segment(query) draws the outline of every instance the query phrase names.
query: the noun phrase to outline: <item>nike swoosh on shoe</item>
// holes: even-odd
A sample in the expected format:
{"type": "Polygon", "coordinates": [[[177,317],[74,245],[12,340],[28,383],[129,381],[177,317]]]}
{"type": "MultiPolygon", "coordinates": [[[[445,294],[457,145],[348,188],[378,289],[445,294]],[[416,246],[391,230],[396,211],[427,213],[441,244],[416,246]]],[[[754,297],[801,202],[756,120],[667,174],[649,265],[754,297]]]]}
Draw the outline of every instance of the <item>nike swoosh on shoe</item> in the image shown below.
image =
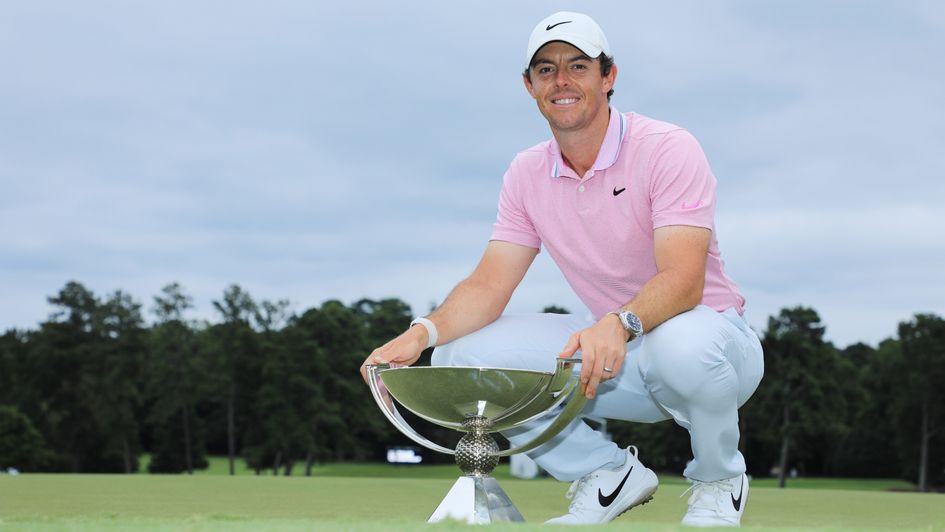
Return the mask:
{"type": "Polygon", "coordinates": [[[611,505],[617,497],[627,480],[629,476],[633,469],[632,465],[625,476],[613,492],[609,495],[605,496],[599,488],[598,493],[598,501],[602,507],[607,507],[611,505]]]}

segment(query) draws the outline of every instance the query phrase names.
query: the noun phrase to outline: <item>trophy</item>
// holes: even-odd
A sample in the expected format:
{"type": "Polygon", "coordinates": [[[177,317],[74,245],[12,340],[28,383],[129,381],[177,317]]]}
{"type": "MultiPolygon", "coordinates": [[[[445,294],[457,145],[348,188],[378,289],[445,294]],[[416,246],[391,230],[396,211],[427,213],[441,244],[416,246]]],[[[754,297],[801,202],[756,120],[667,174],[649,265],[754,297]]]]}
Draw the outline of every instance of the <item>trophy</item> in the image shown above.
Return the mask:
{"type": "Polygon", "coordinates": [[[491,473],[498,463],[499,458],[531,450],[549,441],[579,415],[585,404],[574,368],[579,359],[558,358],[554,372],[476,367],[393,367],[387,364],[369,365],[367,369],[369,385],[375,399],[388,420],[412,441],[432,450],[453,455],[463,474],[455,483],[427,522],[453,519],[478,524],[507,521],[522,522],[523,518],[491,473]],[[438,445],[418,433],[403,419],[394,403],[394,399],[412,413],[437,425],[465,432],[454,450],[438,445]],[[530,441],[518,447],[500,450],[491,433],[515,428],[547,414],[565,404],[547,428],[530,441]]]}

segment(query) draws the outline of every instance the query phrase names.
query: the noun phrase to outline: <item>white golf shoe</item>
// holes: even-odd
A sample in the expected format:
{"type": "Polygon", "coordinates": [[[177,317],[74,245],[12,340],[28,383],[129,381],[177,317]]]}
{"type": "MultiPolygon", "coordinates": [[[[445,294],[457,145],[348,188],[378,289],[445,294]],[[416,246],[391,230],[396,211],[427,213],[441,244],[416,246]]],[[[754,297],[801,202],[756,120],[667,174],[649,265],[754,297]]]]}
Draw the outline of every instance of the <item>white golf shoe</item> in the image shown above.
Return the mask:
{"type": "Polygon", "coordinates": [[[682,521],[683,525],[699,527],[717,527],[721,526],[738,527],[746,505],[749,491],[747,475],[742,474],[732,478],[711,482],[693,481],[693,485],[689,489],[692,493],[688,501],[689,508],[682,521]]]}
{"type": "Polygon", "coordinates": [[[638,452],[636,446],[629,446],[626,451],[627,458],[624,465],[614,470],[601,468],[573,482],[567,493],[566,497],[571,500],[569,507],[569,513],[545,522],[549,524],[561,524],[574,525],[597,524],[609,522],[633,507],[648,502],[658,487],[658,480],[654,472],[643,465],[637,458],[638,452]]]}

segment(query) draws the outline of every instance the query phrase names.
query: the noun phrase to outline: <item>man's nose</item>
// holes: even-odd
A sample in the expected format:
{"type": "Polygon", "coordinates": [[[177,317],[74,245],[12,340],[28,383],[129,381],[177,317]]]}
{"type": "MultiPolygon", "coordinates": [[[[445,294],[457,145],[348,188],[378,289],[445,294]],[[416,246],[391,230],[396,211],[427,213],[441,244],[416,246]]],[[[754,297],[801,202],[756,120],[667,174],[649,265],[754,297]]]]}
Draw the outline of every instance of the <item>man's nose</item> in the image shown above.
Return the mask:
{"type": "Polygon", "coordinates": [[[556,85],[561,86],[565,86],[569,84],[570,80],[569,73],[566,68],[557,68],[555,75],[555,81],[556,85]]]}

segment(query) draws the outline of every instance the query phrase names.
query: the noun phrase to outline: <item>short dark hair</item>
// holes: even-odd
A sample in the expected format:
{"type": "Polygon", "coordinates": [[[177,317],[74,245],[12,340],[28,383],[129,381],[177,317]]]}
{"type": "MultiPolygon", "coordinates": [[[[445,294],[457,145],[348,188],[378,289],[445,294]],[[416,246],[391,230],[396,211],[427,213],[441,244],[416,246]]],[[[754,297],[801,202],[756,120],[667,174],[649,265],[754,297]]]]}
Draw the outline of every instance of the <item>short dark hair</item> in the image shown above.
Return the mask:
{"type": "MultiPolygon", "coordinates": [[[[602,53],[595,59],[599,61],[601,76],[604,77],[608,76],[614,65],[614,60],[613,56],[608,56],[604,53],[602,53]]],[[[530,68],[534,65],[533,61],[523,72],[523,76],[531,83],[530,72],[530,68]]],[[[614,93],[613,87],[607,94],[608,103],[614,93]]]]}

